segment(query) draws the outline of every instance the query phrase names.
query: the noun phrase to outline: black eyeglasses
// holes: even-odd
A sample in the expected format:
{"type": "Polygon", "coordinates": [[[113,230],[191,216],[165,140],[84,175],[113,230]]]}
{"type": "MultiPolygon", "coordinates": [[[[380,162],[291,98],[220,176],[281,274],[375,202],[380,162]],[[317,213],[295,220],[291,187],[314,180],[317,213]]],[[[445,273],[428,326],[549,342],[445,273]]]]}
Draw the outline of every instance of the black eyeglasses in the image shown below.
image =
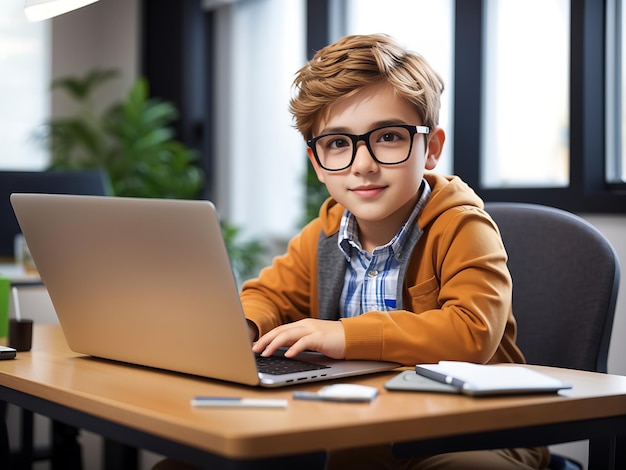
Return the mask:
{"type": "Polygon", "coordinates": [[[380,164],[393,165],[402,163],[408,159],[412,149],[413,139],[416,134],[429,134],[430,127],[410,125],[393,125],[380,127],[361,135],[335,133],[322,135],[308,140],[307,144],[312,150],[318,164],[326,171],[341,171],[351,166],[354,161],[358,142],[364,141],[373,159],[380,164]]]}

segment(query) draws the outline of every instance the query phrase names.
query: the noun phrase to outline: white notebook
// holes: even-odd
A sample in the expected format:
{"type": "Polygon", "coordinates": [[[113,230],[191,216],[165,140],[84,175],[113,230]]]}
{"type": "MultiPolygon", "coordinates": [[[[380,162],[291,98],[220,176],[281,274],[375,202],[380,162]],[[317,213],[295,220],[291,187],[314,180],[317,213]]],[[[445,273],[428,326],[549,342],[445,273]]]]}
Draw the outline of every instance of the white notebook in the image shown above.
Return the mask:
{"type": "Polygon", "coordinates": [[[453,361],[441,361],[437,364],[421,364],[415,366],[415,373],[435,381],[449,385],[461,393],[472,395],[505,394],[554,392],[572,387],[555,378],[520,365],[510,364],[496,364],[486,365],[453,361]]]}
{"type": "Polygon", "coordinates": [[[437,364],[420,364],[415,366],[415,370],[405,370],[385,383],[385,388],[390,390],[453,393],[462,393],[468,395],[477,396],[507,394],[553,393],[563,389],[570,389],[571,385],[566,384],[555,378],[518,364],[499,364],[485,365],[452,361],[442,361],[437,364]]]}

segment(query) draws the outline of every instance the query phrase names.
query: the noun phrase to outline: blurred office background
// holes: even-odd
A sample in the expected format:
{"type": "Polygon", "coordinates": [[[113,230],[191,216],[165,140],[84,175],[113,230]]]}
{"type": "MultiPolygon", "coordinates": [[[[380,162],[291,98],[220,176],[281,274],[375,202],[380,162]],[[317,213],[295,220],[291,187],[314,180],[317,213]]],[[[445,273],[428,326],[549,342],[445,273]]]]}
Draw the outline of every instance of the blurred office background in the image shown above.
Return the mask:
{"type": "MultiPolygon", "coordinates": [[[[438,172],[459,174],[487,200],[516,200],[557,206],[582,215],[611,239],[626,270],[626,165],[623,88],[622,29],[624,22],[621,0],[105,0],[48,21],[30,24],[25,20],[22,0],[4,0],[0,5],[0,170],[45,170],[51,156],[33,142],[32,134],[45,120],[74,113],[73,103],[60,91],[50,92],[50,82],[60,77],[81,76],[93,69],[117,69],[120,75],[97,91],[95,106],[102,108],[124,97],[137,77],[147,77],[153,95],[173,102],[180,112],[175,128],[177,138],[199,153],[198,164],[207,176],[201,196],[214,201],[222,217],[242,229],[243,235],[280,248],[299,228],[305,215],[307,161],[304,142],[294,129],[287,108],[294,74],[314,51],[346,34],[385,32],[426,57],[443,76],[445,84],[440,123],[449,135],[438,172]]],[[[620,339],[626,336],[626,276],[622,276],[609,359],[609,373],[626,374],[626,347],[620,339]]],[[[574,456],[584,460],[584,446],[573,447],[574,456]]],[[[86,436],[95,446],[98,438],[86,436]]],[[[98,468],[95,459],[87,468],[98,468]]]]}

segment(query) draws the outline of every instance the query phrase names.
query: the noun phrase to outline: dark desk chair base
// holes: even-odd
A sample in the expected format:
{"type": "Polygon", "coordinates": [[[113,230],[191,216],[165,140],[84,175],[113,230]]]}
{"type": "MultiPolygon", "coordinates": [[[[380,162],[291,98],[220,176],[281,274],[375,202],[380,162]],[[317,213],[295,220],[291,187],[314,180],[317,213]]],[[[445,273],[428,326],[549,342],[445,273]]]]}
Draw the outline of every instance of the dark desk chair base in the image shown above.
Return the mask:
{"type": "Polygon", "coordinates": [[[582,470],[584,465],[570,458],[566,458],[562,456],[556,454],[552,454],[548,468],[550,470],[582,470]]]}

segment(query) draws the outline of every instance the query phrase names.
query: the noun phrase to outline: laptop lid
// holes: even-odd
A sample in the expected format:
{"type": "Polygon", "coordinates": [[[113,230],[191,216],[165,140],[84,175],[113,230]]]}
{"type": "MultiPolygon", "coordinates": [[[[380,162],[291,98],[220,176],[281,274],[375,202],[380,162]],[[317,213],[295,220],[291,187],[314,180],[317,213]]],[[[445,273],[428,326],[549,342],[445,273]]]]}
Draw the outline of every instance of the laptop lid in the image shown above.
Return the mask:
{"type": "Polygon", "coordinates": [[[274,387],[314,380],[322,380],[393,369],[399,364],[367,361],[334,361],[314,353],[305,354],[310,359],[333,367],[316,371],[282,375],[259,374],[248,336],[248,329],[215,208],[209,201],[152,199],[41,194],[12,194],[11,201],[19,223],[43,282],[47,289],[69,346],[73,351],[92,356],[250,385],[274,387]]]}

